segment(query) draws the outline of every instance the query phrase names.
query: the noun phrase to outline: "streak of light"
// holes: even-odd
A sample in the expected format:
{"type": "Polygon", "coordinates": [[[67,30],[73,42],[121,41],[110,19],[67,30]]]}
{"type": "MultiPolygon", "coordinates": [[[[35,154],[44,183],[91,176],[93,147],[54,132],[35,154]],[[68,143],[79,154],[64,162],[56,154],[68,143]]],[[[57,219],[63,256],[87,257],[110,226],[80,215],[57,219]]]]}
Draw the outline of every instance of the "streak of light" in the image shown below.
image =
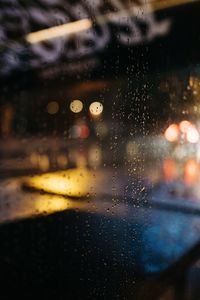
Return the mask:
{"type": "Polygon", "coordinates": [[[90,171],[84,168],[79,168],[63,171],[48,173],[24,179],[23,184],[27,187],[37,190],[41,190],[45,192],[60,195],[75,197],[83,197],[89,194],[93,191],[94,187],[94,182],[92,174],[90,171]]]}
{"type": "Polygon", "coordinates": [[[84,31],[92,27],[92,21],[88,19],[83,19],[81,20],[80,20],[57,26],[42,30],[36,32],[30,33],[26,36],[26,40],[30,43],[32,44],[47,40],[64,36],[69,34],[73,34],[79,32],[84,31]]]}

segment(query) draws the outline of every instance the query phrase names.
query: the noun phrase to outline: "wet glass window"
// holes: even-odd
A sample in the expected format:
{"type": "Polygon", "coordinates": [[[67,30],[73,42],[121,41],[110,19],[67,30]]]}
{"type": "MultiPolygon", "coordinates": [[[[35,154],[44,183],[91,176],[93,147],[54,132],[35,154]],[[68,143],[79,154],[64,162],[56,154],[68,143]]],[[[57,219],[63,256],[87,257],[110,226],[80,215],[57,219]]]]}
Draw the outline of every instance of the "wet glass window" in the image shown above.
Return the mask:
{"type": "Polygon", "coordinates": [[[0,288],[3,299],[12,299],[16,296],[25,299],[106,299],[194,300],[200,298],[199,282],[200,236],[200,27],[200,0],[40,0],[34,1],[12,0],[1,0],[0,5],[0,251],[0,288]]]}

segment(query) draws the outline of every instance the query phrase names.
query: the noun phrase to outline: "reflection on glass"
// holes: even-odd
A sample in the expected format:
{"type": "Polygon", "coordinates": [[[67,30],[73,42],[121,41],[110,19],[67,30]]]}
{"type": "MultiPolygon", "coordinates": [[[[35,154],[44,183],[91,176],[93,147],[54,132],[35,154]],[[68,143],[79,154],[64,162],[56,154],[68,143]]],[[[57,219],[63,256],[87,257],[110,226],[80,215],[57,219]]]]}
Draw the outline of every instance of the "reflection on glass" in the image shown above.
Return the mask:
{"type": "Polygon", "coordinates": [[[177,167],[175,161],[172,159],[165,159],[163,162],[163,168],[164,176],[164,180],[167,182],[171,182],[175,180],[177,176],[177,167]]]}
{"type": "Polygon", "coordinates": [[[5,190],[6,201],[4,209],[0,211],[0,223],[8,222],[21,219],[39,216],[44,215],[52,214],[56,212],[72,209],[80,209],[84,208],[87,202],[70,200],[69,198],[63,197],[59,195],[42,194],[38,192],[30,193],[24,190],[19,190],[20,181],[14,181],[7,184],[7,188],[5,190]],[[15,194],[15,202],[12,201],[13,191],[15,194]]]}
{"type": "Polygon", "coordinates": [[[95,145],[93,146],[89,149],[88,158],[90,166],[94,168],[99,167],[102,163],[102,152],[100,147],[96,145],[95,147],[95,145]]]}
{"type": "Polygon", "coordinates": [[[44,191],[50,193],[69,196],[74,197],[83,197],[91,193],[94,187],[94,180],[91,172],[83,167],[78,169],[74,169],[70,170],[51,173],[48,173],[30,178],[25,179],[23,183],[26,187],[44,191]]]}

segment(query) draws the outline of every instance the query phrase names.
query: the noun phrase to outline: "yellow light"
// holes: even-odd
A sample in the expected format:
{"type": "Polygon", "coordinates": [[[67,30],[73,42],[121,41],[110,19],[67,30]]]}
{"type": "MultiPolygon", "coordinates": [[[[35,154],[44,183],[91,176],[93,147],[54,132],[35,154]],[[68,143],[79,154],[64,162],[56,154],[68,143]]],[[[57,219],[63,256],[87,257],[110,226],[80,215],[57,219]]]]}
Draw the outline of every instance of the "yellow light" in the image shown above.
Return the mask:
{"type": "Polygon", "coordinates": [[[63,210],[71,208],[70,201],[61,196],[53,195],[40,195],[42,196],[37,195],[36,200],[34,204],[34,209],[37,210],[37,214],[45,214],[43,213],[49,214],[54,212],[63,211],[63,210]]]}
{"type": "Polygon", "coordinates": [[[32,165],[37,166],[38,166],[39,156],[39,154],[35,152],[31,153],[30,157],[30,161],[32,165]]]}
{"type": "Polygon", "coordinates": [[[91,104],[89,108],[90,113],[94,116],[98,116],[101,115],[102,111],[103,113],[103,107],[102,103],[98,102],[95,102],[91,103],[91,104]]]}
{"type": "Polygon", "coordinates": [[[85,156],[79,153],[76,159],[76,165],[78,168],[82,168],[86,167],[87,163],[86,158],[85,156]]]}
{"type": "Polygon", "coordinates": [[[40,169],[44,172],[48,171],[50,164],[49,159],[47,155],[40,155],[39,157],[38,164],[40,169]]]}
{"type": "Polygon", "coordinates": [[[47,112],[52,115],[57,113],[59,110],[59,106],[57,102],[56,101],[52,101],[48,103],[47,108],[47,112]]]}
{"type": "Polygon", "coordinates": [[[72,112],[77,113],[81,112],[83,108],[83,104],[82,101],[78,100],[73,100],[70,104],[70,109],[72,112]]]}
{"type": "Polygon", "coordinates": [[[37,153],[33,152],[34,153],[31,153],[30,157],[30,161],[33,166],[38,167],[44,172],[48,171],[49,167],[50,167],[50,163],[49,158],[48,156],[44,154],[45,155],[41,155],[37,153]]]}
{"type": "Polygon", "coordinates": [[[93,146],[89,149],[88,156],[89,163],[91,167],[95,168],[100,166],[102,162],[102,152],[100,147],[96,145],[93,146]]]}
{"type": "Polygon", "coordinates": [[[73,169],[65,171],[61,171],[52,173],[48,173],[30,178],[24,180],[24,185],[34,189],[41,190],[50,193],[74,197],[83,197],[91,193],[94,187],[94,182],[92,174],[90,171],[84,168],[77,169],[73,169]]]}
{"type": "Polygon", "coordinates": [[[64,155],[59,155],[57,158],[57,162],[59,167],[64,168],[67,166],[68,162],[68,160],[66,156],[64,155]]]}
{"type": "Polygon", "coordinates": [[[70,34],[72,34],[86,30],[92,27],[92,21],[88,19],[84,19],[80,20],[57,26],[42,30],[36,32],[30,33],[26,36],[26,40],[30,43],[32,44],[51,39],[56,38],[70,34]]]}
{"type": "MultiPolygon", "coordinates": [[[[102,25],[110,21],[115,20],[119,20],[120,17],[125,17],[128,15],[137,17],[141,10],[141,8],[143,12],[145,9],[145,14],[150,12],[157,11],[171,7],[182,5],[185,3],[193,3],[199,0],[178,0],[158,1],[158,3],[153,0],[149,0],[149,2],[137,8],[135,5],[127,7],[127,9],[120,9],[120,11],[106,14],[102,15],[98,15],[95,17],[98,24],[102,25]]],[[[92,19],[83,19],[80,20],[61,25],[42,30],[36,32],[30,33],[25,36],[26,41],[32,44],[68,35],[76,33],[90,29],[92,26],[92,19]]]]}

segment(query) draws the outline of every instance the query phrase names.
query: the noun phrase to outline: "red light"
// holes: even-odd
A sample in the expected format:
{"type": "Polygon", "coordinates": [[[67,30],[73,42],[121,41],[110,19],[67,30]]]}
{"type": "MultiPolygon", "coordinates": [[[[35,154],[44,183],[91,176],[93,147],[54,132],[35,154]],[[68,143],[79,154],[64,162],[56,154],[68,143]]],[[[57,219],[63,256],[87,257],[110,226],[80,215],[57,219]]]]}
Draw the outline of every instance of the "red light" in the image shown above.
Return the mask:
{"type": "Polygon", "coordinates": [[[88,138],[88,137],[90,133],[90,132],[89,128],[85,125],[81,125],[81,129],[80,138],[84,138],[82,139],[88,138]]]}
{"type": "Polygon", "coordinates": [[[170,159],[165,159],[163,162],[163,168],[164,178],[166,182],[170,182],[176,179],[177,171],[176,164],[174,160],[170,159]]]}
{"type": "Polygon", "coordinates": [[[198,163],[194,160],[190,160],[186,162],[184,170],[184,180],[186,184],[192,184],[196,182],[197,182],[197,181],[199,174],[199,167],[198,163]]]}

